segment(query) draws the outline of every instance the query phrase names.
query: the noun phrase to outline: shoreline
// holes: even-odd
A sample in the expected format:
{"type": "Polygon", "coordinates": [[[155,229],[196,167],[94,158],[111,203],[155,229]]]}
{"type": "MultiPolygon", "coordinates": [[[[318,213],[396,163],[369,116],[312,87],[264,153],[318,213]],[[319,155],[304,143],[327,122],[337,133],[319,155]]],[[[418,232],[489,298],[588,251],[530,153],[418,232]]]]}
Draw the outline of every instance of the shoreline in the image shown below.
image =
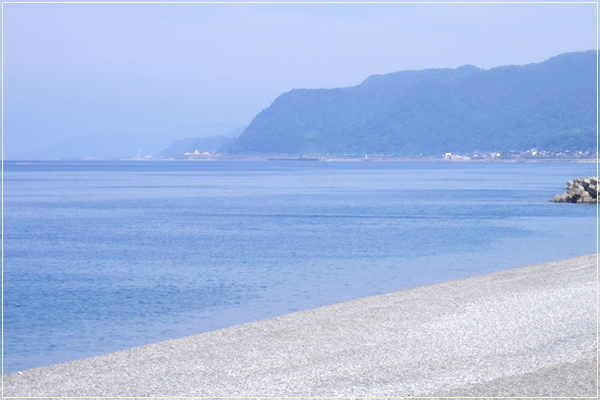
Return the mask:
{"type": "Polygon", "coordinates": [[[425,158],[385,157],[374,157],[366,159],[361,157],[309,157],[263,156],[233,156],[212,155],[208,156],[203,156],[187,158],[96,158],[70,159],[43,159],[39,160],[21,159],[16,159],[4,160],[3,163],[18,165],[26,165],[32,163],[41,163],[48,162],[52,163],[63,162],[116,162],[123,161],[146,162],[189,162],[212,161],[253,161],[286,162],[306,162],[310,161],[327,162],[345,162],[400,163],[404,162],[427,163],[433,162],[450,163],[569,163],[596,164],[600,161],[595,158],[573,158],[569,159],[555,158],[547,158],[533,159],[527,158],[485,159],[461,159],[425,158]]]}
{"type": "Polygon", "coordinates": [[[426,397],[485,396],[535,397],[540,396],[597,396],[597,255],[593,254],[363,298],[127,350],[3,375],[3,397],[233,397],[422,396],[426,397]]]}

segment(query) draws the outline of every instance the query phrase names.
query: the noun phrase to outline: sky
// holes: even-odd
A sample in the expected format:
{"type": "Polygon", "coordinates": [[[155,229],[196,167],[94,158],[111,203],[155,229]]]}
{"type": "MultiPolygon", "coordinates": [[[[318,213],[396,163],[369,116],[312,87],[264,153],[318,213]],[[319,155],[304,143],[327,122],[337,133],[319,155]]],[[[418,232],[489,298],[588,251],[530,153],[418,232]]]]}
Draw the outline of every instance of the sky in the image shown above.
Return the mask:
{"type": "Polygon", "coordinates": [[[327,88],[355,86],[371,75],[430,68],[455,68],[468,63],[483,68],[541,62],[560,53],[597,49],[597,3],[539,3],[535,4],[463,3],[267,4],[245,3],[219,3],[57,4],[3,3],[3,159],[21,158],[23,154],[57,145],[72,137],[81,138],[128,134],[140,136],[162,135],[171,141],[189,135],[190,127],[203,127],[202,134],[220,133],[251,122],[255,115],[267,107],[281,94],[295,88],[327,88]]]}

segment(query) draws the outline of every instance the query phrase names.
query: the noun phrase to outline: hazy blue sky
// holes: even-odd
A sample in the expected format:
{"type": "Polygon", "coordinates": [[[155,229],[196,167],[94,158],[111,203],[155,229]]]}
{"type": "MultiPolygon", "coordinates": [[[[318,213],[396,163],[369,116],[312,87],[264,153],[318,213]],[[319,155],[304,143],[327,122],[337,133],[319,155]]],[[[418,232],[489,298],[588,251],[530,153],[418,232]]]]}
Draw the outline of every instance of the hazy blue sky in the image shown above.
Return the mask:
{"type": "Polygon", "coordinates": [[[502,65],[538,62],[562,53],[595,49],[597,45],[597,4],[139,4],[20,4],[3,4],[4,154],[6,158],[54,144],[69,136],[130,132],[141,134],[176,127],[222,123],[245,125],[281,93],[296,88],[330,88],[356,85],[370,75],[409,69],[452,67],[468,64],[489,68],[502,65]]]}

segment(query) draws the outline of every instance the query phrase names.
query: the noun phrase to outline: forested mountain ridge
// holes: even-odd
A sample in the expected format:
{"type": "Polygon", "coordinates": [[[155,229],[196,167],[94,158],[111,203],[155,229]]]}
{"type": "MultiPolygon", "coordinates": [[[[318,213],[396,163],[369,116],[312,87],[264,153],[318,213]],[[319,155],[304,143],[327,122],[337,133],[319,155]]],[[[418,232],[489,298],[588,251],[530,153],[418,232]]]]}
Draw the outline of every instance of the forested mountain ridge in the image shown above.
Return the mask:
{"type": "Polygon", "coordinates": [[[404,156],[422,155],[433,156],[448,152],[457,153],[537,149],[558,150],[596,150],[596,50],[563,54],[540,63],[517,66],[505,66],[484,70],[469,65],[453,69],[433,69],[418,71],[405,71],[369,77],[359,85],[347,88],[325,89],[296,89],[281,95],[266,109],[259,113],[238,139],[229,144],[224,150],[233,154],[330,155],[353,155],[376,154],[404,156]]]}

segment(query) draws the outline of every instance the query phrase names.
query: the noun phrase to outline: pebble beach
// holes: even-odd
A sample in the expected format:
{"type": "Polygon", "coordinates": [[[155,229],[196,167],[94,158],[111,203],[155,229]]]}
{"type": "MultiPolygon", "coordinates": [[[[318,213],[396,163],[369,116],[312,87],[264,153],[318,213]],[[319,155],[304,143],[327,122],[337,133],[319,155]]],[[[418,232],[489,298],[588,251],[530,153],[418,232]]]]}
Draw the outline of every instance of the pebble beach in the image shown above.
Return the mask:
{"type": "Polygon", "coordinates": [[[272,398],[357,397],[597,397],[597,287],[597,254],[584,256],[363,298],[219,330],[94,357],[3,375],[3,397],[28,398],[186,397],[268,397],[272,398]]]}

